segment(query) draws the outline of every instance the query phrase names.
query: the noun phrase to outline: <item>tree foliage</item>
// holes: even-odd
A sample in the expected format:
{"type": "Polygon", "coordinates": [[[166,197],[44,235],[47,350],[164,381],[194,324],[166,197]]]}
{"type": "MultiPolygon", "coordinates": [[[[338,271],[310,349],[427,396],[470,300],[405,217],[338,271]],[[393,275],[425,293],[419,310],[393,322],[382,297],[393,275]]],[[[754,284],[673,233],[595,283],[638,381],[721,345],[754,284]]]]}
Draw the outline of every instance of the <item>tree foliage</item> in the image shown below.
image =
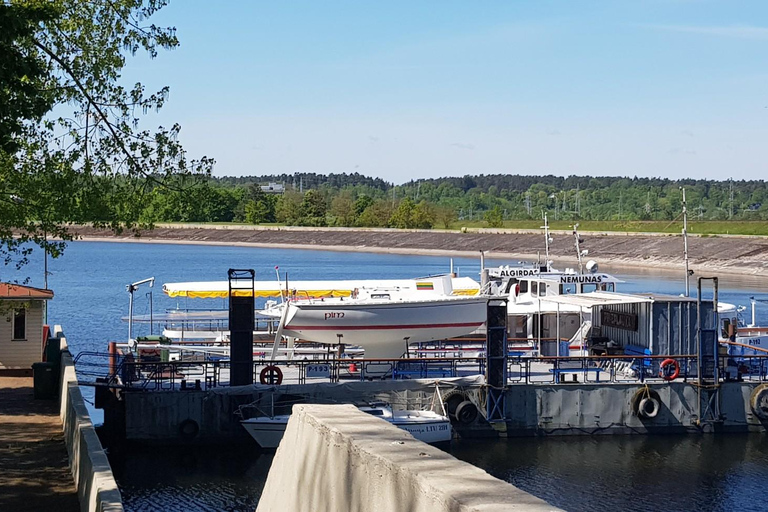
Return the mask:
{"type": "MultiPolygon", "coordinates": [[[[63,241],[73,238],[66,225],[71,222],[90,222],[117,230],[141,228],[141,220],[151,216],[143,212],[157,194],[157,187],[171,187],[169,195],[186,193],[199,184],[199,178],[211,173],[212,160],[189,161],[178,141],[179,125],[149,129],[142,125],[143,114],[160,109],[168,98],[168,87],[149,94],[141,83],[126,86],[120,78],[127,57],[142,52],[154,58],[160,50],[178,46],[175,30],[148,24],[149,18],[168,3],[163,0],[12,0],[0,4],[0,48],[4,51],[0,88],[0,248],[7,261],[25,262],[30,241],[57,255],[65,243],[48,241],[51,235],[63,241]]],[[[167,209],[156,218],[169,216],[173,209],[167,209]]]]}

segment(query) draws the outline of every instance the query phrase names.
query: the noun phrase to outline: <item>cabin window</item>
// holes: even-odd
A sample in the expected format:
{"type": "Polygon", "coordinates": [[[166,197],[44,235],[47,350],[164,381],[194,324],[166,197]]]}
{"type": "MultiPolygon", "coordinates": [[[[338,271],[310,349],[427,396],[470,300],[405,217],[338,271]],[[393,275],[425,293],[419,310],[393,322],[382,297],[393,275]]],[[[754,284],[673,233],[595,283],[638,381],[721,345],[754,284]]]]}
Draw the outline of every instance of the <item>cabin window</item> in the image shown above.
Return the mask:
{"type": "Polygon", "coordinates": [[[572,283],[568,284],[561,284],[560,287],[560,294],[572,294],[576,293],[577,289],[575,283],[572,283]]]}
{"type": "Polygon", "coordinates": [[[512,317],[512,324],[514,331],[512,337],[518,339],[527,339],[527,320],[526,316],[521,315],[512,317]]]}
{"type": "Polygon", "coordinates": [[[364,411],[371,415],[378,416],[383,416],[383,410],[379,409],[372,409],[374,410],[370,410],[364,411]]]}
{"type": "Polygon", "coordinates": [[[585,283],[581,285],[581,287],[582,293],[586,293],[593,292],[598,290],[597,284],[591,283],[585,283]]]}
{"type": "Polygon", "coordinates": [[[377,299],[386,300],[390,300],[390,295],[388,294],[371,294],[371,299],[377,299]]]}
{"type": "Polygon", "coordinates": [[[13,321],[13,340],[26,340],[26,308],[19,308],[14,310],[13,321]]]}
{"type": "Polygon", "coordinates": [[[527,281],[520,281],[520,285],[519,292],[520,294],[527,293],[528,291],[529,286],[529,282],[527,281]]]}
{"type": "Polygon", "coordinates": [[[543,283],[539,283],[539,287],[538,294],[540,296],[546,296],[547,284],[542,282],[543,283]]]}
{"type": "Polygon", "coordinates": [[[531,294],[535,296],[536,295],[538,294],[538,285],[539,283],[535,281],[532,281],[530,284],[531,290],[531,294]]]}

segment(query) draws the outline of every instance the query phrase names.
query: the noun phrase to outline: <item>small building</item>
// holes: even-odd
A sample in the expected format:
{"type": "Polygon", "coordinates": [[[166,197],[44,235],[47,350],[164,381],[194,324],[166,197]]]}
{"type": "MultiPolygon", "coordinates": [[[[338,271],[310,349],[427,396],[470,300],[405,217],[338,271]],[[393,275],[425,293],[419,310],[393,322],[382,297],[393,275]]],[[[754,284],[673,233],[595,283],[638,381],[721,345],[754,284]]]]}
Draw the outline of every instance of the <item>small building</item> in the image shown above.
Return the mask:
{"type": "Polygon", "coordinates": [[[18,373],[22,371],[31,371],[32,364],[41,360],[44,344],[44,313],[46,305],[45,301],[52,299],[55,294],[50,290],[37,288],[9,283],[0,283],[0,375],[4,373],[18,373]]]}
{"type": "Polygon", "coordinates": [[[270,182],[266,185],[261,185],[260,187],[262,191],[268,194],[284,194],[285,190],[284,184],[281,184],[270,182]]]}
{"type": "MultiPolygon", "coordinates": [[[[696,298],[654,293],[640,294],[627,294],[597,291],[588,293],[547,297],[541,300],[558,304],[568,304],[591,309],[591,343],[600,340],[622,349],[632,348],[646,350],[653,355],[692,355],[698,353],[698,306],[696,298]]],[[[717,328],[717,319],[713,300],[703,300],[701,304],[702,324],[705,328],[717,328]]]]}

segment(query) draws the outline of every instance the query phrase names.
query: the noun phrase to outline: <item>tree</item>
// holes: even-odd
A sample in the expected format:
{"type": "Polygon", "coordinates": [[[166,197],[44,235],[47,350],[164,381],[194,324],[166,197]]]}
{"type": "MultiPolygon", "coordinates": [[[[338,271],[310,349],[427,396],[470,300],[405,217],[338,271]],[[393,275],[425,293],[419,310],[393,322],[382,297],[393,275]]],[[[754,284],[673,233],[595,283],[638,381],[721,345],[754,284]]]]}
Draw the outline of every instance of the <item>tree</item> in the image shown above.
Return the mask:
{"type": "Polygon", "coordinates": [[[484,219],[488,227],[493,228],[499,228],[503,227],[503,211],[498,205],[493,207],[493,209],[486,211],[484,215],[484,219]]]}
{"type": "Polygon", "coordinates": [[[66,243],[48,241],[51,235],[65,241],[73,237],[66,223],[88,221],[117,230],[138,228],[152,191],[158,186],[184,186],[180,191],[198,186],[200,178],[210,173],[213,161],[205,157],[199,161],[189,161],[177,139],[180,125],[150,130],[142,127],[142,114],[162,107],[168,96],[168,87],[148,96],[141,82],[126,88],[119,79],[127,57],[141,51],[154,58],[160,49],[171,49],[178,45],[175,30],[148,24],[147,20],[166,4],[166,0],[18,0],[0,3],[0,47],[3,51],[3,71],[0,75],[0,214],[0,250],[7,263],[15,259],[20,266],[27,260],[31,241],[56,257],[66,243]],[[188,180],[172,180],[180,175],[188,180]],[[6,69],[6,54],[11,65],[6,69]]]}
{"type": "Polygon", "coordinates": [[[317,190],[312,189],[306,192],[300,206],[300,216],[299,221],[301,225],[316,226],[324,226],[327,224],[326,217],[326,204],[325,199],[322,194],[317,190]]]}
{"type": "Polygon", "coordinates": [[[386,227],[392,214],[391,203],[387,200],[379,200],[368,206],[358,218],[358,225],[362,227],[386,227]]]}
{"type": "Polygon", "coordinates": [[[449,229],[454,222],[458,219],[458,216],[455,209],[450,207],[444,206],[440,206],[435,209],[435,219],[438,224],[443,226],[444,229],[449,229]]]}
{"type": "Polygon", "coordinates": [[[334,219],[334,224],[340,226],[349,227],[354,225],[357,215],[354,201],[350,192],[345,190],[340,192],[331,202],[331,208],[330,212],[334,219]]]}

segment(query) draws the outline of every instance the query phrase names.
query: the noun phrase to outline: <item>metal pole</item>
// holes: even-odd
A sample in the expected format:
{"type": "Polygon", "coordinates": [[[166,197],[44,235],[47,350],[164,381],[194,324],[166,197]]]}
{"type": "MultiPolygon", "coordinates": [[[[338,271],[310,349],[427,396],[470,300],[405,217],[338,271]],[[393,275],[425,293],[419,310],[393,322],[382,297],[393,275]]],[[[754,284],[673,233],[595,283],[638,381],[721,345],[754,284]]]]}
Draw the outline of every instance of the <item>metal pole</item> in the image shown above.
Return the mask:
{"type": "Polygon", "coordinates": [[[684,240],[684,252],[685,274],[685,296],[688,297],[690,296],[689,278],[689,265],[688,250],[687,227],[687,210],[686,201],[685,190],[686,189],[682,188],[682,197],[683,219],[683,228],[682,232],[684,240]]]}

